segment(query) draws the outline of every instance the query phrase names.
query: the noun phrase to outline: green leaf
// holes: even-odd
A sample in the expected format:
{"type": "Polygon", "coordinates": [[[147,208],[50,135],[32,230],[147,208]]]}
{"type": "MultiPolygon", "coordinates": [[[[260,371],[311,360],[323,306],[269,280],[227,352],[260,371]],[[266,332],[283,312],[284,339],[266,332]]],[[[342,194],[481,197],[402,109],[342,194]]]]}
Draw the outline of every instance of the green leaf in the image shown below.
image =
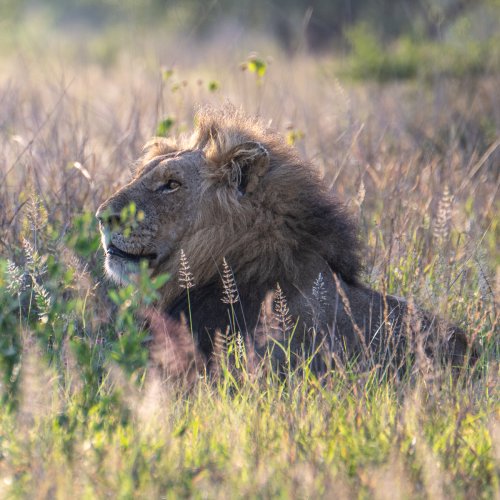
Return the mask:
{"type": "Polygon", "coordinates": [[[168,274],[162,274],[156,277],[152,280],[152,285],[155,290],[157,290],[161,288],[164,284],[168,282],[171,277],[170,274],[166,273],[168,274]]]}
{"type": "Polygon", "coordinates": [[[167,117],[158,124],[156,132],[156,135],[166,137],[171,129],[175,122],[175,120],[171,117],[167,117]]]}
{"type": "Polygon", "coordinates": [[[258,58],[253,57],[248,61],[247,66],[248,70],[251,72],[256,73],[256,75],[260,78],[261,78],[265,75],[267,67],[266,63],[262,60],[258,58]]]}
{"type": "Polygon", "coordinates": [[[162,77],[164,81],[166,81],[171,78],[174,72],[172,69],[163,69],[162,72],[162,77]]]}
{"type": "Polygon", "coordinates": [[[210,81],[208,85],[208,89],[210,92],[214,92],[218,90],[220,87],[220,86],[219,82],[218,82],[214,80],[210,81]]]}

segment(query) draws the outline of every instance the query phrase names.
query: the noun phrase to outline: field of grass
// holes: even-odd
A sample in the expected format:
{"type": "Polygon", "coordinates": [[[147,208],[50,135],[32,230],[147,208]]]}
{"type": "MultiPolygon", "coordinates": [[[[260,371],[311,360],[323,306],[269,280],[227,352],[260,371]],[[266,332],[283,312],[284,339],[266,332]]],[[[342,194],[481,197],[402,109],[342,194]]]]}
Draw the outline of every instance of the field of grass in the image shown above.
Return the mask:
{"type": "Polygon", "coordinates": [[[1,52],[0,59],[0,498],[173,498],[183,496],[210,498],[264,497],[301,498],[498,498],[500,494],[500,353],[498,295],[500,291],[500,156],[498,75],[429,78],[382,84],[339,80],[334,60],[299,55],[289,59],[272,46],[255,56],[236,49],[222,51],[218,44],[195,51],[193,46],[146,40],[136,46],[98,41],[88,49],[54,39],[46,49],[29,38],[31,46],[1,52]],[[155,284],[145,279],[139,289],[115,289],[105,277],[95,212],[100,203],[127,180],[144,141],[156,133],[175,134],[190,130],[197,105],[222,105],[228,100],[271,123],[310,160],[357,217],[364,242],[365,283],[408,298],[462,326],[481,354],[475,367],[454,378],[446,367],[416,365],[411,375],[400,379],[350,365],[334,372],[319,383],[306,369],[279,379],[270,370],[256,375],[243,357],[238,366],[224,366],[219,377],[201,377],[189,389],[178,382],[159,378],[148,364],[147,336],[136,313],[156,299],[155,284]]]}

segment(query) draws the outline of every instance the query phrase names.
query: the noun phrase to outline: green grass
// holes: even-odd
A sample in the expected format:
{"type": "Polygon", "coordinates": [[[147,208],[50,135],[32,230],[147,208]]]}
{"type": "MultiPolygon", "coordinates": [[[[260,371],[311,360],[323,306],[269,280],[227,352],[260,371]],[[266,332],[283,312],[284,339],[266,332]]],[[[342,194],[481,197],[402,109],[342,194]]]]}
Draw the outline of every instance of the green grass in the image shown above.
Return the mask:
{"type": "Polygon", "coordinates": [[[130,385],[122,375],[112,370],[102,384],[94,405],[83,406],[77,385],[66,392],[59,387],[60,379],[53,371],[42,368],[35,356],[26,359],[26,400],[16,414],[1,412],[2,487],[13,496],[53,496],[112,497],[245,496],[276,496],[291,497],[373,495],[386,498],[389,492],[401,497],[492,497],[498,489],[498,399],[485,387],[487,380],[454,385],[448,379],[429,383],[401,384],[378,380],[369,374],[333,374],[325,385],[318,384],[313,378],[280,382],[271,376],[255,382],[245,376],[237,384],[225,376],[217,382],[199,381],[189,392],[177,391],[171,386],[161,388],[157,380],[140,387],[130,385]]]}
{"type": "MultiPolygon", "coordinates": [[[[479,40],[465,28],[460,30],[446,41],[432,41],[416,37],[402,36],[385,47],[365,22],[349,30],[347,35],[352,51],[341,66],[343,73],[355,79],[372,80],[383,82],[416,78],[425,81],[445,76],[457,78],[471,77],[487,74],[498,74],[500,67],[500,53],[498,49],[499,41],[498,35],[479,40]]],[[[495,18],[498,24],[498,16],[495,12],[495,18]]]]}
{"type": "Polygon", "coordinates": [[[333,77],[323,59],[247,56],[208,47],[200,62],[186,62],[170,69],[179,56],[160,49],[122,48],[114,64],[69,58],[65,54],[23,52],[23,60],[2,58],[0,136],[0,487],[1,498],[145,498],[189,496],[209,498],[259,497],[492,498],[498,497],[500,466],[499,340],[497,295],[499,290],[498,105],[496,81],[486,76],[475,81],[439,79],[423,88],[415,81],[394,85],[357,84],[349,87],[333,77]],[[140,314],[153,303],[166,276],[151,282],[145,272],[137,287],[115,288],[104,278],[95,209],[130,176],[132,162],[145,140],[157,131],[167,135],[188,130],[198,103],[222,104],[227,97],[250,113],[259,113],[313,162],[358,218],[364,242],[365,283],[409,298],[461,325],[481,349],[477,366],[454,377],[445,366],[416,364],[402,379],[380,374],[376,367],[345,366],[319,381],[306,368],[279,378],[266,366],[257,373],[235,341],[228,347],[227,360],[242,359],[237,364],[223,361],[219,376],[199,378],[192,384],[163,379],[148,360],[148,339],[140,314]],[[241,60],[265,61],[265,71],[241,71],[241,60]],[[208,82],[217,81],[217,92],[208,82]]]}

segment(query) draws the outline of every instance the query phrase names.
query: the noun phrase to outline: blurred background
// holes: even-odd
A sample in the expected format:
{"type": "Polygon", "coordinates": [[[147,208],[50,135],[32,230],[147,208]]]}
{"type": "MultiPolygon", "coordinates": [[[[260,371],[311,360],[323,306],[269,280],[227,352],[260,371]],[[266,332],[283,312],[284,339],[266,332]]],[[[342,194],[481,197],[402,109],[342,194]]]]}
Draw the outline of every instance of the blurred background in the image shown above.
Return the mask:
{"type": "Polygon", "coordinates": [[[155,47],[155,55],[163,61],[180,64],[197,56],[202,58],[207,45],[223,52],[223,57],[234,55],[244,56],[246,51],[265,49],[268,54],[284,53],[290,58],[304,53],[344,60],[343,72],[355,78],[373,78],[379,80],[402,79],[418,76],[432,77],[441,74],[458,76],[491,72],[498,69],[500,48],[499,0],[258,0],[246,1],[214,0],[1,0],[0,5],[0,51],[7,53],[24,48],[54,50],[65,56],[78,60],[93,60],[107,66],[115,62],[123,49],[137,53],[146,48],[150,51],[155,47]],[[186,46],[197,49],[178,58],[174,55],[186,46]]]}

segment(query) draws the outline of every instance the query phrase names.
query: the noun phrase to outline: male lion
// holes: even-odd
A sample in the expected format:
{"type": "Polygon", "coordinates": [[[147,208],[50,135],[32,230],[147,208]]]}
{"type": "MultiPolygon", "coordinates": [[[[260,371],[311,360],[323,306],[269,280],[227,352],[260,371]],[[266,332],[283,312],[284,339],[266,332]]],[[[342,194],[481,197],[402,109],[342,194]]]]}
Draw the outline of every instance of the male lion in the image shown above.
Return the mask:
{"type": "MultiPolygon", "coordinates": [[[[313,357],[315,370],[324,370],[338,354],[400,364],[405,352],[435,353],[437,349],[455,364],[461,363],[467,352],[467,342],[463,333],[412,307],[405,300],[376,292],[359,283],[360,259],[355,225],[343,206],[332,195],[311,166],[299,158],[296,152],[278,135],[234,109],[206,110],[198,112],[194,134],[178,139],[155,138],[147,144],[133,180],[103,203],[96,214],[100,224],[108,274],[119,283],[127,282],[138,271],[140,260],[146,260],[153,275],[168,273],[173,277],[162,289],[161,307],[170,320],[188,316],[188,299],[192,315],[192,328],[198,350],[209,364],[217,331],[225,333],[230,322],[232,331],[239,331],[249,343],[262,352],[262,323],[274,319],[270,328],[283,346],[298,358],[313,357]],[[178,273],[186,269],[187,258],[195,285],[187,291],[178,273]],[[123,211],[133,202],[139,215],[132,223],[123,220],[123,211]],[[225,291],[222,278],[223,259],[226,269],[225,291]],[[227,282],[232,280],[227,264],[232,272],[237,286],[227,282]],[[267,298],[270,292],[274,293],[274,305],[267,298]]],[[[275,347],[272,354],[278,361],[283,350],[275,347]]]]}

